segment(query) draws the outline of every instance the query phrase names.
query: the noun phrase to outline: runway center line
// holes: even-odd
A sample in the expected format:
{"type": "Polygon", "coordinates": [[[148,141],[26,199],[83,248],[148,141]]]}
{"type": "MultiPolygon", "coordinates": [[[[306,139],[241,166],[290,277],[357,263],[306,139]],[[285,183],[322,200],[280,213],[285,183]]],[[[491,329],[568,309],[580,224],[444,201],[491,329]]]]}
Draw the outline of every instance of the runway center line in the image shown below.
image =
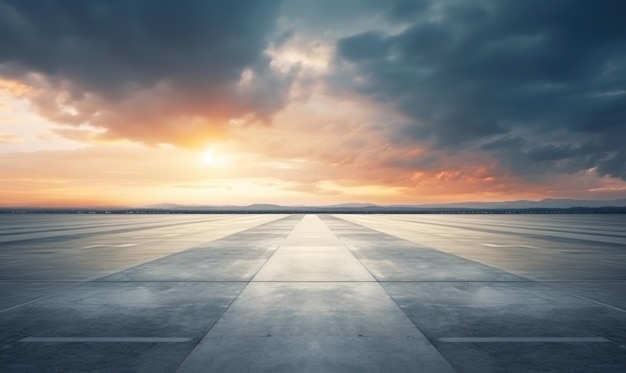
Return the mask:
{"type": "Polygon", "coordinates": [[[611,341],[603,337],[444,337],[439,339],[440,342],[455,343],[604,343],[611,341]]]}
{"type": "Polygon", "coordinates": [[[519,245],[511,244],[507,245],[497,244],[483,243],[482,246],[492,247],[501,248],[511,248],[516,247],[533,249],[537,249],[536,247],[528,245],[519,245]]]}
{"type": "Polygon", "coordinates": [[[189,342],[192,338],[182,337],[27,337],[20,340],[19,342],[28,343],[180,343],[189,342]]]}
{"type": "Polygon", "coordinates": [[[135,243],[127,243],[125,244],[107,244],[93,245],[85,247],[84,248],[84,249],[88,249],[104,247],[124,248],[129,247],[136,246],[139,244],[135,243]]]}
{"type": "Polygon", "coordinates": [[[20,304],[4,309],[0,310],[0,313],[12,310],[20,307],[34,303],[45,299],[53,296],[54,295],[49,295],[37,299],[20,304]]]}
{"type": "Polygon", "coordinates": [[[626,312],[626,310],[616,307],[611,305],[596,301],[593,300],[588,298],[576,295],[574,295],[578,298],[594,303],[599,305],[604,306],[611,309],[623,312],[626,312]]]}

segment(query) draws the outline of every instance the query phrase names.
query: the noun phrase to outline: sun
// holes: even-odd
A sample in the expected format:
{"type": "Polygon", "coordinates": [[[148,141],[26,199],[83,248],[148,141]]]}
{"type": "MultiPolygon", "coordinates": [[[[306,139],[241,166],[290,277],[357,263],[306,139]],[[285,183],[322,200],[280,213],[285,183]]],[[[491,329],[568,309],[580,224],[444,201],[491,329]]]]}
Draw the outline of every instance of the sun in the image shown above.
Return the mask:
{"type": "Polygon", "coordinates": [[[206,164],[211,165],[215,163],[215,157],[212,152],[213,151],[206,151],[202,156],[202,161],[206,164]]]}
{"type": "Polygon", "coordinates": [[[225,164],[226,159],[223,155],[219,154],[216,153],[214,149],[210,149],[201,154],[201,158],[202,162],[206,165],[213,166],[221,166],[225,164]]]}

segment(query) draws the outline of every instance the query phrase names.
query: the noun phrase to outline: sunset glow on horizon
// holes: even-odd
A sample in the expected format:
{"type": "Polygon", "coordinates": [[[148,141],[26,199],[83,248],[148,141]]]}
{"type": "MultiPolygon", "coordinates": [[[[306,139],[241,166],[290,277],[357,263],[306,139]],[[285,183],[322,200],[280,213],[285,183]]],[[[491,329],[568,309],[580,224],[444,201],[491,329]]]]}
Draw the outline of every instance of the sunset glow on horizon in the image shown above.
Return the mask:
{"type": "Polygon", "coordinates": [[[295,0],[275,1],[67,1],[29,2],[0,0],[0,206],[82,207],[141,206],[164,203],[195,205],[243,205],[266,203],[289,205],[325,205],[347,203],[369,203],[385,205],[556,198],[609,200],[626,197],[626,28],[621,19],[623,3],[610,1],[597,4],[586,1],[551,2],[475,1],[347,1],[343,2],[295,0]]]}

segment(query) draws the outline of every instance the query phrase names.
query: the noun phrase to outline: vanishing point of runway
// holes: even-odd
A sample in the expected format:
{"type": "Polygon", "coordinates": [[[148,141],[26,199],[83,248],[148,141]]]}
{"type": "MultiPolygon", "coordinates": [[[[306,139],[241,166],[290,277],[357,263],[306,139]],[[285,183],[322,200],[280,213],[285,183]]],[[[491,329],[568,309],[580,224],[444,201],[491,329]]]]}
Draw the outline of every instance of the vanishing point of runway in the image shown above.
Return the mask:
{"type": "Polygon", "coordinates": [[[626,215],[246,215],[0,215],[0,372],[225,372],[229,371],[296,372],[626,372],[626,215]]]}

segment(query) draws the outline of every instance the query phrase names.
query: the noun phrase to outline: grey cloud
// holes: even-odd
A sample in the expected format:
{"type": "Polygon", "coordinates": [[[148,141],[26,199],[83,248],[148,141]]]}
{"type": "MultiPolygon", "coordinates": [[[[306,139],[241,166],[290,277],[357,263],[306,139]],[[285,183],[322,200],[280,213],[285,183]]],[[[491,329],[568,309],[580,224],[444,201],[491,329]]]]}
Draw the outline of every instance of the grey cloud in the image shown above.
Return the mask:
{"type": "Polygon", "coordinates": [[[122,89],[130,82],[146,86],[167,78],[180,79],[189,82],[199,81],[217,82],[224,80],[237,79],[242,69],[259,57],[265,45],[264,36],[272,25],[272,14],[276,12],[275,2],[262,1],[258,2],[233,1],[227,2],[203,1],[130,1],[126,2],[108,1],[2,1],[1,59],[45,74],[71,78],[92,89],[115,91],[122,89]]]}
{"type": "Polygon", "coordinates": [[[614,154],[610,157],[602,159],[598,165],[598,171],[602,174],[614,177],[618,177],[622,179],[626,180],[626,151],[620,150],[614,154]]]}
{"type": "MultiPolygon", "coordinates": [[[[562,0],[540,1],[487,0],[472,2],[450,0],[434,2],[430,5],[414,2],[416,12],[396,22],[409,22],[408,27],[396,34],[386,34],[374,30],[340,39],[337,44],[337,68],[342,77],[351,74],[357,78],[350,82],[337,78],[343,89],[353,89],[374,100],[390,103],[410,120],[408,124],[390,129],[390,137],[434,146],[447,151],[478,150],[496,155],[503,165],[520,174],[531,174],[549,171],[574,172],[596,167],[598,174],[624,178],[621,152],[626,136],[626,27],[623,21],[626,3],[616,0],[599,2],[562,0]],[[597,144],[588,147],[585,142],[597,144]]],[[[395,20],[389,11],[380,12],[395,20]]]]}
{"type": "Polygon", "coordinates": [[[395,1],[379,2],[382,3],[386,3],[387,9],[385,14],[393,20],[400,21],[410,21],[418,17],[429,9],[431,5],[430,0],[393,0],[395,1]]]}
{"type": "Polygon", "coordinates": [[[434,155],[422,155],[422,156],[407,158],[399,158],[395,157],[383,161],[382,165],[386,167],[406,169],[429,170],[433,170],[441,166],[441,162],[438,156],[434,155]]]}
{"type": "Polygon", "coordinates": [[[523,138],[515,136],[506,136],[484,144],[480,146],[480,149],[485,150],[499,150],[514,149],[518,149],[522,147],[526,142],[523,138]]]}
{"type": "Polygon", "coordinates": [[[560,145],[549,144],[547,145],[543,145],[532,149],[526,153],[529,158],[533,161],[556,161],[573,157],[577,153],[577,149],[570,144],[560,145]]]}
{"type": "MultiPolygon", "coordinates": [[[[181,1],[155,0],[107,1],[102,0],[64,1],[0,0],[0,74],[20,79],[32,71],[45,76],[52,85],[62,86],[71,93],[69,101],[80,109],[81,99],[86,95],[96,95],[114,106],[135,96],[139,91],[153,89],[160,85],[167,85],[171,99],[163,98],[159,105],[169,105],[172,114],[210,116],[210,111],[220,111],[225,116],[255,115],[266,118],[281,106],[291,76],[277,76],[269,67],[270,60],[264,54],[280,9],[279,0],[263,0],[255,1],[235,0],[225,1],[191,0],[181,1]],[[266,88],[262,91],[250,83],[253,88],[243,93],[237,85],[244,70],[253,71],[253,77],[266,88]]],[[[103,126],[116,126],[105,122],[103,126]]]]}
{"type": "Polygon", "coordinates": [[[515,136],[506,136],[484,144],[480,146],[481,150],[489,152],[494,155],[504,169],[525,175],[532,179],[536,179],[542,176],[550,177],[558,173],[573,173],[594,168],[601,174],[617,177],[617,173],[609,172],[609,168],[617,165],[605,163],[608,159],[612,159],[613,151],[607,149],[606,145],[602,141],[594,140],[585,140],[575,143],[550,143],[537,140],[528,140],[515,136]],[[605,169],[601,169],[601,165],[607,165],[605,169]]]}
{"type": "Polygon", "coordinates": [[[368,60],[380,58],[381,54],[385,54],[389,47],[389,43],[385,39],[384,35],[379,32],[368,32],[340,40],[338,45],[344,57],[352,61],[366,62],[368,60]]]}

